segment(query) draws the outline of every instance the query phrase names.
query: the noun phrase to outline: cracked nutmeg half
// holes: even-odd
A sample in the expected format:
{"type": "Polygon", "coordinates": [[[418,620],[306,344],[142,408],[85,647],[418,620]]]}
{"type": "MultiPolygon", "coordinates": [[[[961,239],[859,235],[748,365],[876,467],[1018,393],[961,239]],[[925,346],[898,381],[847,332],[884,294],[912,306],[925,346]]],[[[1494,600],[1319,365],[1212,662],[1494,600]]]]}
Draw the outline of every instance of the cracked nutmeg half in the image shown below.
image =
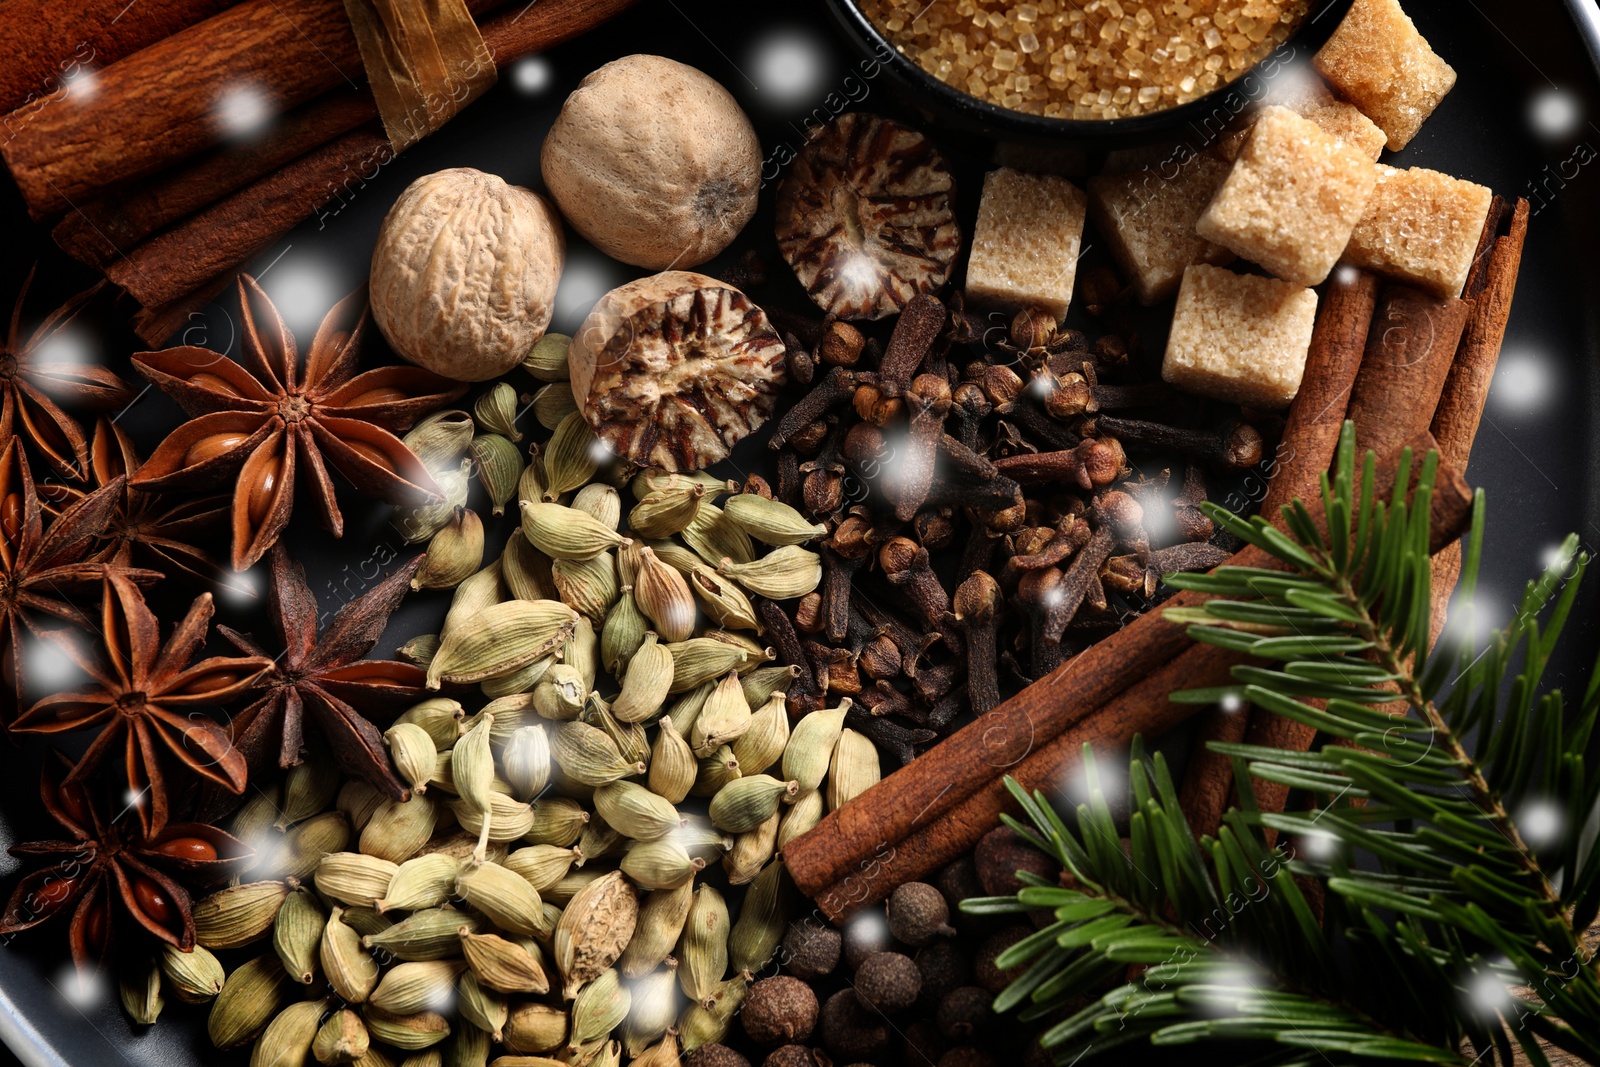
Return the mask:
{"type": "Polygon", "coordinates": [[[817,306],[841,319],[879,319],[899,312],[916,294],[936,292],[945,284],[961,245],[961,233],[953,211],[954,182],[942,156],[925,135],[872,113],[852,112],[839,116],[803,149],[777,190],[776,229],[781,252],[817,306]]]}
{"type": "Polygon", "coordinates": [[[598,302],[573,339],[569,352],[573,393],[588,424],[613,453],[641,465],[673,472],[698,470],[727,457],[733,445],[760,426],[770,416],[785,375],[785,347],[764,312],[738,289],[696,272],[667,271],[615,288],[598,302]]]}

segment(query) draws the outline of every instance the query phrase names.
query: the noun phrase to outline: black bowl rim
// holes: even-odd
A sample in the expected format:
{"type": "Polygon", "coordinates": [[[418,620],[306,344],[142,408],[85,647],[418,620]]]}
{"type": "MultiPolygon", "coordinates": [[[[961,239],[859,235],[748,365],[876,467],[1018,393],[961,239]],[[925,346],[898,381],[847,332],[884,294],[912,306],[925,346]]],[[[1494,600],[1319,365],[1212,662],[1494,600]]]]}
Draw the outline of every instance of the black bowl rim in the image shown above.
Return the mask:
{"type": "Polygon", "coordinates": [[[868,57],[884,64],[895,77],[945,110],[953,111],[1002,137],[1086,141],[1126,140],[1133,143],[1164,134],[1216,111],[1248,79],[1259,74],[1269,64],[1286,62],[1289,57],[1279,57],[1284,48],[1314,40],[1317,48],[1334,30],[1353,0],[1320,0],[1282,44],[1236,77],[1208,93],[1189,102],[1142,115],[1112,119],[1066,119],[1016,111],[977,98],[937,78],[895,47],[861,10],[856,0],[826,0],[826,5],[845,32],[868,57]]]}

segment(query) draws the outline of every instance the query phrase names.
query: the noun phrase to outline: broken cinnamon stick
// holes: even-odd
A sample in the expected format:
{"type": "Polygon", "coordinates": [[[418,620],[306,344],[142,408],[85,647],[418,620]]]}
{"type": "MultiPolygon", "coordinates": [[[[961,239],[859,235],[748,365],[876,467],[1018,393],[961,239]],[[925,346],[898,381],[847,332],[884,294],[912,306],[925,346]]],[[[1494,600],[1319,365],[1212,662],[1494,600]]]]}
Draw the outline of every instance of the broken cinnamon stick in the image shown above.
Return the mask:
{"type": "MultiPolygon", "coordinates": [[[[1379,280],[1374,274],[1347,267],[1337,270],[1320,304],[1300,390],[1289,411],[1259,513],[1281,527],[1281,508],[1296,499],[1310,501],[1320,499],[1320,480],[1334,458],[1351,391],[1360,368],[1377,307],[1379,280]]],[[[1243,740],[1251,716],[1245,709],[1208,710],[1200,723],[1180,792],[1183,809],[1197,837],[1216,832],[1233,796],[1233,765],[1231,759],[1210,750],[1208,741],[1235,742],[1243,740]]]]}
{"type": "MultiPolygon", "coordinates": [[[[854,888],[839,896],[836,887],[847,879],[873,888],[860,902],[880,898],[895,883],[927,873],[921,859],[899,858],[896,849],[916,832],[937,824],[945,828],[921,856],[968,848],[977,840],[970,833],[989,817],[981,806],[980,815],[942,823],[946,816],[1036,752],[1193,648],[1184,627],[1167,621],[1164,611],[1151,611],[1090,648],[861,795],[786,847],[785,862],[799,889],[814,897],[827,893],[850,902],[854,888]]],[[[1432,546],[1437,549],[1460,535],[1470,513],[1471,495],[1457,472],[1441,465],[1431,509],[1432,546]]],[[[1398,450],[1379,462],[1375,494],[1387,498],[1392,492],[1398,450]]],[[[1281,567],[1271,555],[1248,546],[1229,561],[1234,566],[1281,567]]],[[[1435,446],[1425,430],[1404,443],[1420,454],[1435,446]]],[[[1169,606],[1195,605],[1207,598],[1185,591],[1168,602],[1169,606]]],[[[1321,519],[1320,500],[1307,503],[1314,518],[1321,519]]]]}

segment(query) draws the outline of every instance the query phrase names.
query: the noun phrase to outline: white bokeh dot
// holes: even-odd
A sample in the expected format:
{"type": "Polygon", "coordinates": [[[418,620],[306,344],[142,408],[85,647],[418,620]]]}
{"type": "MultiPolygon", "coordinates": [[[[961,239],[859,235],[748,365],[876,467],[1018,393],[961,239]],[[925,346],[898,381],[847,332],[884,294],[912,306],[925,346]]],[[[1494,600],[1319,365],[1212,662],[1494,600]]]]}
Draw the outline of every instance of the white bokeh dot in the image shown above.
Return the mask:
{"type": "Polygon", "coordinates": [[[86,102],[94,98],[98,90],[97,70],[81,66],[62,78],[62,84],[68,99],[79,102],[86,102]]]}
{"type": "Polygon", "coordinates": [[[1537,93],[1529,100],[1528,111],[1529,123],[1535,133],[1549,140],[1561,140],[1569,137],[1578,130],[1584,118],[1581,100],[1572,91],[1551,86],[1537,93]]]}
{"type": "Polygon", "coordinates": [[[1548,800],[1535,800],[1527,803],[1515,816],[1518,829],[1525,842],[1534,847],[1540,847],[1557,842],[1561,838],[1564,821],[1563,813],[1558,805],[1548,800]]]}
{"type": "Polygon", "coordinates": [[[554,301],[554,320],[551,328],[569,334],[574,334],[596,302],[610,290],[626,280],[624,269],[616,262],[588,248],[569,249],[566,265],[559,281],[554,301]]]}
{"type": "Polygon", "coordinates": [[[748,69],[764,101],[778,106],[788,106],[813,100],[822,94],[822,84],[829,66],[827,48],[815,35],[801,29],[782,29],[771,32],[756,42],[752,50],[748,69]]]}
{"type": "Polygon", "coordinates": [[[54,984],[65,1000],[75,1008],[88,1008],[99,1004],[106,996],[106,981],[100,974],[79,972],[73,965],[69,964],[60,971],[54,984]]]}
{"type": "Polygon", "coordinates": [[[552,84],[554,77],[553,68],[546,57],[536,55],[523,58],[513,65],[510,79],[517,90],[527,95],[536,95],[545,91],[552,84]]]}
{"type": "Polygon", "coordinates": [[[1504,981],[1492,974],[1485,973],[1475,976],[1470,986],[1469,997],[1474,1008],[1483,1016],[1494,1016],[1509,1001],[1509,995],[1504,981]]]}
{"type": "Polygon", "coordinates": [[[300,339],[302,351],[329,310],[349,293],[342,290],[338,277],[328,265],[309,258],[286,258],[272,264],[266,276],[260,278],[260,283],[289,328],[300,339]]]}
{"type": "Polygon", "coordinates": [[[1235,693],[1226,693],[1219,702],[1219,707],[1226,714],[1235,714],[1243,710],[1244,703],[1241,697],[1235,693]]]}
{"type": "Polygon", "coordinates": [[[1506,415],[1526,415],[1540,413],[1553,399],[1557,392],[1556,373],[1551,362],[1542,355],[1525,349],[1514,349],[1503,354],[1497,366],[1488,401],[1496,413],[1506,415]]]}
{"type": "Polygon", "coordinates": [[[227,137],[244,138],[252,136],[264,130],[273,118],[273,108],[265,94],[256,86],[245,83],[238,83],[225,87],[217,101],[216,112],[219,123],[227,137]]]}

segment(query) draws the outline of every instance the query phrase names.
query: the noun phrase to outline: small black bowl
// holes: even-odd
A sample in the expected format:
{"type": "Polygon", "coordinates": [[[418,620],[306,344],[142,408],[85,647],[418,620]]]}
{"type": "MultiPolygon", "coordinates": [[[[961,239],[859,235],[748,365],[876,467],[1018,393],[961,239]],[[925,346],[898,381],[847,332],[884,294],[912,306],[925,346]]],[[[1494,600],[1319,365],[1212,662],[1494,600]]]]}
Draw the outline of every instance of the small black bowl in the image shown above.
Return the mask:
{"type": "Polygon", "coordinates": [[[1295,60],[1308,59],[1336,29],[1353,0],[1316,0],[1306,18],[1274,52],[1230,82],[1193,101],[1151,113],[1124,118],[1096,120],[1062,119],[1015,111],[979,99],[938,79],[895,48],[852,0],[825,0],[825,4],[846,36],[863,55],[879,64],[899,97],[942,129],[1003,144],[1051,153],[1053,163],[1081,173],[1101,169],[1111,157],[1124,152],[1147,156],[1154,149],[1186,142],[1197,152],[1216,140],[1240,116],[1257,107],[1277,73],[1295,60]]]}

